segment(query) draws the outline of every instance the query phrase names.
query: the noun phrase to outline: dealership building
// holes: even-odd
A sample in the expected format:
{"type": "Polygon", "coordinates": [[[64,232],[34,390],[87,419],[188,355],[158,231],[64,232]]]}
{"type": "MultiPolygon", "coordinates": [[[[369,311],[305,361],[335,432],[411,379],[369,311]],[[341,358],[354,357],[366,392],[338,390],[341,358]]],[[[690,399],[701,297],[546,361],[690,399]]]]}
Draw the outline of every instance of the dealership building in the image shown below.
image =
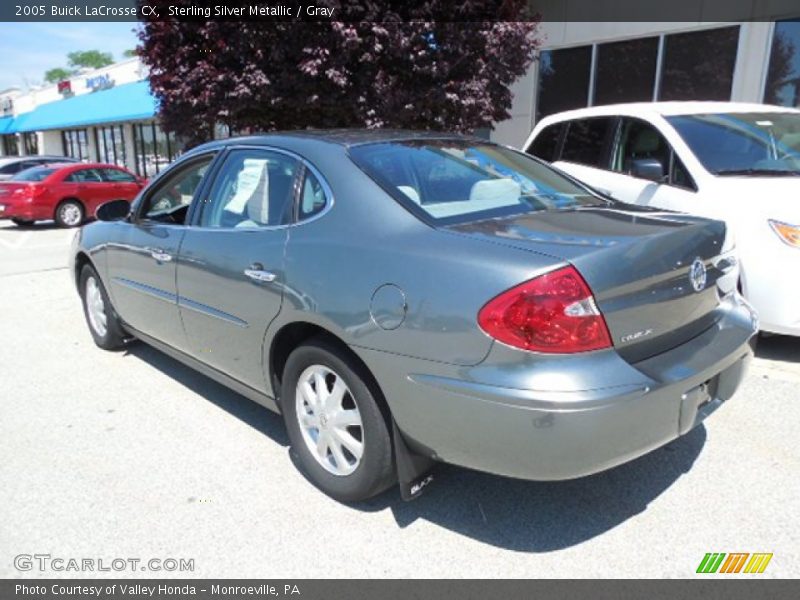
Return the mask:
{"type": "Polygon", "coordinates": [[[180,151],[183,143],[162,130],[156,118],[156,101],[150,92],[146,70],[137,57],[100,69],[87,71],[57,84],[23,92],[17,89],[0,91],[0,156],[42,154],[71,156],[83,161],[100,161],[124,166],[140,175],[150,177],[166,166],[180,151]]]}
{"type": "MultiPolygon", "coordinates": [[[[513,103],[510,119],[496,124],[490,139],[514,146],[522,145],[538,119],[564,110],[622,102],[682,100],[714,100],[764,103],[800,107],[800,20],[796,2],[746,0],[729,4],[741,10],[743,18],[750,18],[760,6],[767,14],[759,16],[765,20],[734,22],[584,22],[576,20],[586,13],[571,15],[567,8],[581,3],[539,2],[543,19],[539,30],[542,41],[539,57],[524,76],[513,85],[513,103]]],[[[636,6],[624,1],[605,11],[598,5],[598,14],[620,12],[620,18],[636,18],[636,6]]],[[[709,0],[698,0],[692,8],[698,15],[712,12],[711,5],[721,5],[709,0]]]]}
{"type": "MultiPolygon", "coordinates": [[[[538,1],[543,19],[539,29],[542,45],[539,55],[526,74],[512,86],[513,100],[510,119],[496,124],[488,136],[501,143],[520,147],[539,118],[562,110],[620,102],[670,100],[728,100],[800,106],[800,20],[794,0],[742,0],[734,4],[742,11],[741,19],[760,18],[754,21],[728,22],[691,21],[673,22],[580,22],[586,12],[570,14],[569,7],[582,6],[582,2],[538,1]]],[[[53,154],[118,164],[146,177],[157,173],[179,153],[184,143],[160,129],[156,115],[156,102],[149,89],[146,70],[136,57],[51,86],[24,92],[14,89],[0,92],[0,155],[53,154]]],[[[635,15],[636,4],[621,0],[604,7],[608,0],[594,0],[599,14],[635,15]]],[[[691,8],[701,19],[719,0],[698,0],[691,8]]]]}

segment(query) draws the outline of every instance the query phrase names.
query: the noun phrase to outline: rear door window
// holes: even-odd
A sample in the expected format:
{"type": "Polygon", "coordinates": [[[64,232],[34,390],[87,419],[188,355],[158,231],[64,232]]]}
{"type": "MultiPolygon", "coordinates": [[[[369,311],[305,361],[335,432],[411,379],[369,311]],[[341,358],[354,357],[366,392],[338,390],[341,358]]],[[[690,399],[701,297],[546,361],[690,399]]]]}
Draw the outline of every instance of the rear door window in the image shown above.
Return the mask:
{"type": "Polygon", "coordinates": [[[230,152],[217,176],[201,216],[201,225],[205,227],[222,228],[239,228],[272,227],[286,224],[290,221],[295,176],[298,165],[297,159],[282,153],[266,150],[242,149],[230,152]]]}
{"type": "Polygon", "coordinates": [[[607,166],[606,156],[615,119],[609,117],[597,117],[569,121],[560,160],[591,166],[603,168],[607,166]]]}
{"type": "Polygon", "coordinates": [[[100,183],[103,181],[99,173],[96,169],[82,169],[73,172],[64,179],[68,182],[85,183],[100,183]]]}

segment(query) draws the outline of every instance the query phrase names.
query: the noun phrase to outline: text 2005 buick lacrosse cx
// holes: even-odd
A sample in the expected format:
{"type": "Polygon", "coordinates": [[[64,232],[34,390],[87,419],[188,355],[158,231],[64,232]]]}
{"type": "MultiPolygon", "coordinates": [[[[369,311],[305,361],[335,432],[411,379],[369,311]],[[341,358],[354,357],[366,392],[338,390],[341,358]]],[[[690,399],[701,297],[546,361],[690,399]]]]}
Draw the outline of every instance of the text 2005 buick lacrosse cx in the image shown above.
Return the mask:
{"type": "Polygon", "coordinates": [[[148,185],[131,207],[115,202],[99,208],[100,221],[82,228],[73,247],[74,273],[92,336],[99,347],[114,350],[136,337],[283,415],[291,443],[307,476],[326,493],[344,502],[367,498],[400,481],[404,497],[412,497],[430,482],[429,465],[437,460],[512,477],[540,480],[574,479],[628,461],[685,434],[735,393],[752,353],[748,343],[757,328],[756,316],[736,290],[735,259],[729,256],[724,223],[624,204],[604,198],[538,160],[508,148],[468,137],[389,131],[305,131],[212,142],[192,150],[148,185]]]}

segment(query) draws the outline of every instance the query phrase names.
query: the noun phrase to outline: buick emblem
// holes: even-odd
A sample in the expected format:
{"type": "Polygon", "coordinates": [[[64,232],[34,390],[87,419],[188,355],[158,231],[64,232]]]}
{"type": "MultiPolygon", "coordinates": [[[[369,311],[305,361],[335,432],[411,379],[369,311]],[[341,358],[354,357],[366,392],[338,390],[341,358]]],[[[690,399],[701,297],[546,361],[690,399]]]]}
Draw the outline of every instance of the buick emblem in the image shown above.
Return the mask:
{"type": "Polygon", "coordinates": [[[700,258],[696,258],[689,269],[689,278],[695,292],[700,292],[705,288],[707,280],[707,273],[705,265],[700,258]]]}

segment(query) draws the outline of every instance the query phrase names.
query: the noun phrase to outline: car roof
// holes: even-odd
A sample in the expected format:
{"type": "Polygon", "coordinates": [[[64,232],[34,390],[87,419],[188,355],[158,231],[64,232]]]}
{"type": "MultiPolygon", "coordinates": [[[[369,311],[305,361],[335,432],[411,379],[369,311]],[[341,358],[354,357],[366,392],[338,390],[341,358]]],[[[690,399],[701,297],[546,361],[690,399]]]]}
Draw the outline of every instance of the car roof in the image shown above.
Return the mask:
{"type": "Polygon", "coordinates": [[[394,129],[339,129],[317,130],[307,130],[281,131],[238,137],[228,138],[207,143],[192,149],[191,153],[208,149],[236,144],[271,145],[280,146],[282,141],[299,140],[318,141],[337,145],[347,148],[354,146],[374,143],[425,140],[453,140],[474,141],[482,143],[491,143],[487,140],[466,135],[431,131],[421,131],[394,129]]]}
{"type": "Polygon", "coordinates": [[[556,122],[568,119],[598,116],[612,116],[616,115],[648,117],[659,116],[671,116],[695,114],[724,113],[782,112],[800,114],[800,110],[787,107],[754,103],[734,102],[702,101],[666,101],[664,102],[645,102],[612,104],[566,111],[547,116],[541,122],[556,122]]]}
{"type": "Polygon", "coordinates": [[[73,163],[77,161],[68,157],[53,155],[30,155],[26,156],[6,156],[0,157],[0,165],[6,165],[18,162],[32,160],[45,160],[50,161],[57,160],[62,161],[65,163],[73,163]]]}

